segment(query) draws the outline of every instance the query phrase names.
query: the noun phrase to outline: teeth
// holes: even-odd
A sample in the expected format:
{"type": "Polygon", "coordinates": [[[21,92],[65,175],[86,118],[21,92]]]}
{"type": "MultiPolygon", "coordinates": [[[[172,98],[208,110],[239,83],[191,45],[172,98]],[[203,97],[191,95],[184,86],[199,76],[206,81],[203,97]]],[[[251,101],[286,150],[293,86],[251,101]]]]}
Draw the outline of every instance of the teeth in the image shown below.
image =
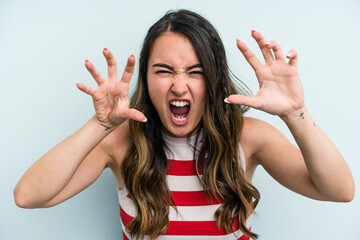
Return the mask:
{"type": "Polygon", "coordinates": [[[185,121],[186,119],[186,117],[182,118],[183,117],[178,118],[174,116],[176,115],[173,114],[172,115],[176,121],[185,121]]]}
{"type": "Polygon", "coordinates": [[[189,102],[185,101],[173,101],[169,104],[176,106],[177,107],[183,107],[189,105],[189,102]]]}

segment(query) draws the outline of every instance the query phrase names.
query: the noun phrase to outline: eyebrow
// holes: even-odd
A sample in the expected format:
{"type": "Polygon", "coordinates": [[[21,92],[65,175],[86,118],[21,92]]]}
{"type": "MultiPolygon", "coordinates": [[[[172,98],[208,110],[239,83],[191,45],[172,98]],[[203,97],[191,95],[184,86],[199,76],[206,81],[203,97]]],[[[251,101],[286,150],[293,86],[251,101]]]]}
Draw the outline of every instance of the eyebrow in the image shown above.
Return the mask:
{"type": "MultiPolygon", "coordinates": [[[[166,64],[160,63],[156,63],[158,64],[155,64],[151,67],[161,67],[166,68],[172,71],[174,71],[174,68],[166,64]]],[[[194,68],[202,68],[202,65],[199,63],[188,67],[187,69],[186,67],[186,71],[188,71],[194,68]]]]}

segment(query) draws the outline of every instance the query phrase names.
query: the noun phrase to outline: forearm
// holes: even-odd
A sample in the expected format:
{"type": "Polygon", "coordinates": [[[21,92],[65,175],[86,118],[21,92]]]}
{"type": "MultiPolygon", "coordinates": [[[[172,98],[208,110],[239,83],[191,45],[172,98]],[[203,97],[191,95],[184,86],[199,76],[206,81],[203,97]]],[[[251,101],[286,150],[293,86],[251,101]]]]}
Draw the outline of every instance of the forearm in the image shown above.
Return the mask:
{"type": "Polygon", "coordinates": [[[85,125],[73,134],[61,142],[53,148],[32,165],[25,173],[20,180],[14,190],[15,199],[28,203],[36,205],[41,204],[48,201],[58,194],[66,185],[72,177],[81,163],[86,157],[113,129],[108,130],[97,121],[95,117],[92,117],[85,125]]]}
{"type": "Polygon", "coordinates": [[[299,147],[304,159],[311,178],[321,195],[332,201],[348,201],[353,198],[354,190],[354,183],[351,171],[340,153],[332,142],[315,122],[305,107],[291,115],[282,118],[289,128],[293,136],[299,147]]]}

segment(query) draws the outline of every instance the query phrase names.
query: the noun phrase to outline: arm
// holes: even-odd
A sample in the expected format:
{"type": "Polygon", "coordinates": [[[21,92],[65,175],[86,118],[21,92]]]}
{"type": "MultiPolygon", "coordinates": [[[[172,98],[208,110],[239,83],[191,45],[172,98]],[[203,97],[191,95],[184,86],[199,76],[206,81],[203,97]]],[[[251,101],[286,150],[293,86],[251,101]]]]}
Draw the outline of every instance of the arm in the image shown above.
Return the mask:
{"type": "Polygon", "coordinates": [[[47,207],[55,205],[73,196],[91,184],[100,175],[103,170],[111,161],[110,157],[106,153],[103,144],[99,144],[109,133],[109,131],[105,131],[104,127],[100,125],[96,117],[93,117],[80,129],[54,147],[31,166],[22,177],[14,189],[15,202],[19,207],[28,208],[47,207]]]}
{"type": "MultiPolygon", "coordinates": [[[[345,202],[351,200],[353,191],[353,184],[351,174],[346,165],[345,176],[341,176],[341,180],[332,186],[325,181],[326,186],[335,193],[325,194],[317,184],[312,176],[317,176],[316,172],[311,173],[313,166],[306,161],[309,159],[303,157],[303,150],[301,151],[290,143],[288,139],[280,132],[275,128],[269,124],[260,120],[246,117],[242,133],[242,145],[247,153],[247,163],[249,167],[247,167],[247,175],[251,177],[257,165],[262,165],[267,172],[277,181],[288,189],[313,199],[345,202]],[[337,193],[336,190],[337,187],[341,188],[337,193]],[[343,182],[348,180],[351,179],[349,183],[343,182]]],[[[332,178],[333,176],[328,172],[335,169],[330,165],[329,167],[327,158],[326,163],[320,164],[320,169],[328,174],[326,176],[332,178]]],[[[321,163],[321,158],[313,160],[313,162],[321,163]]],[[[315,146],[319,145],[316,142],[315,146]]]]}
{"type": "Polygon", "coordinates": [[[112,137],[106,138],[111,132],[115,130],[123,141],[120,147],[126,149],[126,143],[128,138],[126,138],[127,128],[126,119],[131,119],[139,121],[146,121],[145,116],[140,112],[134,109],[129,109],[129,83],[134,70],[135,60],[133,56],[129,57],[122,79],[118,82],[116,74],[116,62],[113,56],[109,50],[104,49],[103,53],[107,61],[108,67],[108,79],[104,79],[91,63],[87,60],[85,65],[100,87],[95,90],[82,84],[77,84],[78,88],[82,91],[92,96],[95,109],[96,115],[91,119],[79,130],[53,148],[30,167],[19,181],[14,190],[15,201],[18,206],[27,208],[46,207],[57,204],[76,194],[91,184],[100,175],[104,168],[112,163],[111,151],[115,143],[110,141],[112,137]]]}
{"type": "Polygon", "coordinates": [[[354,181],[350,170],[342,156],[336,147],[327,136],[315,122],[305,107],[290,115],[282,118],[290,130],[301,151],[303,157],[308,170],[314,184],[317,187],[318,191],[325,199],[333,201],[351,201],[354,196],[354,181]]]}
{"type": "Polygon", "coordinates": [[[275,41],[267,42],[259,32],[253,31],[252,35],[258,43],[265,59],[265,65],[262,65],[245,44],[238,40],[237,45],[255,71],[261,88],[254,98],[238,95],[229,96],[226,102],[247,105],[278,116],[286,123],[299,147],[300,151],[293,147],[285,137],[269,125],[258,121],[249,128],[254,128],[249,135],[252,143],[256,145],[253,158],[260,164],[278,181],[285,186],[303,195],[317,199],[335,201],[351,201],[354,195],[354,182],[350,171],[342,156],[330,140],[313,120],[305,106],[302,88],[297,69],[297,54],[293,49],[286,55],[290,60],[286,63],[280,47],[275,41]]]}

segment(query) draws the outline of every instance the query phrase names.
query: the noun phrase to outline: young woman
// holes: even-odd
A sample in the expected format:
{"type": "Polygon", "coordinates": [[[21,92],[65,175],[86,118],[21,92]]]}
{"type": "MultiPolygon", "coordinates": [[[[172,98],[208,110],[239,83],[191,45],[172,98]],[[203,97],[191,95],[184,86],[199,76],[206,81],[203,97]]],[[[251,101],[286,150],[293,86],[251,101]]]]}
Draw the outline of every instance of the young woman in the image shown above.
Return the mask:
{"type": "Polygon", "coordinates": [[[252,31],[252,37],[257,41],[265,60],[264,66],[242,41],[237,40],[237,46],[256,73],[261,88],[254,98],[247,96],[230,77],[224,48],[220,38],[213,26],[198,14],[185,10],[168,13],[151,27],[145,39],[140,58],[139,78],[134,96],[129,100],[129,83],[134,70],[135,58],[130,56],[120,81],[117,80],[117,64],[111,52],[105,48],[103,52],[108,65],[108,79],[103,78],[89,60],[84,64],[100,87],[93,89],[82,84],[76,84],[80,90],[92,96],[96,114],[83,127],[53,148],[30,167],[20,180],[14,191],[16,205],[26,208],[51,207],[72,197],[94,182],[106,167],[111,168],[118,185],[121,219],[124,239],[144,237],[154,239],[162,235],[160,239],[197,239],[200,235],[209,239],[256,239],[257,235],[251,231],[248,219],[253,212],[260,198],[259,192],[251,183],[256,166],[262,165],[269,174],[286,187],[300,194],[314,199],[332,201],[351,201],[354,194],[354,183],[350,170],[338,150],[314,121],[304,105],[303,91],[297,69],[297,54],[295,50],[290,51],[285,58],[279,45],[273,41],[268,42],[258,31],[252,31]],[[265,122],[256,119],[243,117],[246,105],[279,116],[288,126],[300,149],[293,146],[281,133],[265,122]]]}

